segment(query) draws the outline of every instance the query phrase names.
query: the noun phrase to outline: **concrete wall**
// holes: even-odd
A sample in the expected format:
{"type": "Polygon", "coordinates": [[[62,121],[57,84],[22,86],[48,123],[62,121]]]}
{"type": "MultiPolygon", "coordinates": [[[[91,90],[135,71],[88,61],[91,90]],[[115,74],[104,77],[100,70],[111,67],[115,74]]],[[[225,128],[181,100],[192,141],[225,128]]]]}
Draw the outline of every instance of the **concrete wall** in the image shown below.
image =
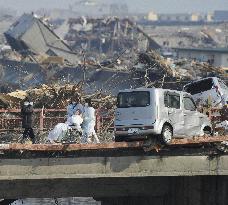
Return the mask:
{"type": "Polygon", "coordinates": [[[83,197],[92,196],[106,204],[124,204],[127,196],[130,205],[137,201],[135,197],[142,198],[142,204],[149,204],[146,202],[157,201],[156,205],[205,205],[225,204],[228,199],[228,156],[217,156],[213,157],[203,156],[157,156],[153,155],[129,156],[118,156],[114,157],[108,156],[97,156],[93,153],[94,156],[83,157],[80,152],[71,157],[63,158],[65,157],[37,158],[33,153],[32,158],[2,158],[0,161],[0,198],[25,198],[66,197],[79,196],[83,197]]]}
{"type": "MultiPolygon", "coordinates": [[[[150,188],[151,192],[152,193],[157,190],[159,186],[162,187],[166,187],[163,193],[159,193],[161,194],[156,196],[150,195],[145,196],[119,197],[114,197],[98,198],[102,203],[102,205],[123,205],[127,204],[132,205],[136,205],[140,204],[147,205],[226,205],[228,198],[228,191],[227,186],[228,184],[227,177],[212,177],[208,176],[202,177],[197,176],[195,177],[178,177],[160,178],[160,185],[155,186],[150,188]]],[[[153,179],[148,179],[148,183],[153,181],[153,179]]]]}
{"type": "Polygon", "coordinates": [[[228,21],[228,10],[218,10],[214,11],[214,20],[217,21],[228,21]]]}
{"type": "Polygon", "coordinates": [[[225,68],[228,67],[228,54],[224,53],[215,52],[197,51],[185,50],[181,50],[177,52],[177,56],[180,58],[195,59],[202,62],[208,62],[206,61],[214,59],[214,63],[213,64],[214,66],[223,67],[225,68]]]}
{"type": "Polygon", "coordinates": [[[224,68],[228,68],[228,54],[224,54],[222,55],[221,56],[221,64],[222,64],[224,68]]]}
{"type": "Polygon", "coordinates": [[[184,21],[182,22],[186,21],[189,21],[191,16],[192,15],[186,14],[160,14],[159,16],[158,14],[158,19],[161,21],[184,21]]]}

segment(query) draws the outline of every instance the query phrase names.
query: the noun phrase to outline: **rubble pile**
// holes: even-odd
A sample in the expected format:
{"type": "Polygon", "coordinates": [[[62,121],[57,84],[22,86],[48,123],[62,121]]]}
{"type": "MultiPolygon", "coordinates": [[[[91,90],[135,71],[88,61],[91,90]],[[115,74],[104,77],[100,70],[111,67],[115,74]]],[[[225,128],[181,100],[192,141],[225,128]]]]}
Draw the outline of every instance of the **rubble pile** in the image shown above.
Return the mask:
{"type": "Polygon", "coordinates": [[[148,52],[144,53],[140,53],[138,57],[138,61],[135,66],[136,70],[146,70],[146,69],[158,71],[158,72],[162,70],[169,75],[173,76],[173,72],[171,67],[167,62],[167,61],[160,56],[157,52],[151,50],[148,52]]]}
{"type": "Polygon", "coordinates": [[[80,96],[83,100],[87,98],[91,99],[96,109],[97,108],[106,108],[110,109],[114,106],[115,102],[114,98],[110,95],[106,95],[102,94],[99,90],[93,94],[87,95],[83,93],[83,83],[79,82],[78,84],[67,84],[63,86],[55,85],[43,85],[39,87],[26,90],[25,91],[19,90],[10,93],[0,94],[0,109],[7,109],[20,108],[21,103],[26,96],[29,96],[34,103],[34,108],[59,109],[64,109],[68,105],[69,101],[72,97],[80,96]]]}
{"type": "MultiPolygon", "coordinates": [[[[35,15],[25,14],[18,19],[17,24],[12,25],[10,29],[4,35],[13,49],[4,55],[4,68],[0,69],[4,71],[0,77],[4,83],[10,83],[11,78],[15,79],[14,83],[21,89],[26,89],[31,86],[39,84],[48,84],[53,81],[62,83],[64,81],[76,83],[82,80],[84,70],[86,70],[86,80],[91,84],[90,76],[93,82],[98,85],[103,85],[103,81],[96,76],[103,71],[114,75],[122,72],[130,78],[134,78],[138,87],[144,85],[144,81],[149,82],[147,84],[155,84],[154,81],[167,81],[168,78],[164,79],[164,76],[170,76],[169,80],[174,82],[178,79],[182,80],[192,80],[212,74],[216,75],[222,73],[221,68],[215,68],[206,63],[202,63],[183,59],[174,60],[169,58],[163,58],[157,51],[162,48],[141,28],[129,19],[120,19],[115,17],[101,18],[88,18],[84,17],[78,18],[72,18],[68,20],[69,29],[65,37],[67,44],[59,38],[43,20],[35,15]],[[40,27],[40,32],[35,34],[39,36],[37,41],[30,42],[32,36],[36,31],[37,27],[40,27]],[[75,68],[79,74],[73,77],[75,68]],[[13,38],[16,41],[9,41],[13,38]],[[46,43],[41,45],[41,41],[46,43]],[[82,51],[77,53],[73,51],[82,51]],[[55,45],[51,44],[55,41],[55,45]],[[135,73],[140,74],[136,76],[135,73]]],[[[121,88],[128,88],[133,86],[127,81],[121,88]]],[[[210,39],[210,34],[204,31],[204,36],[210,39]]],[[[58,107],[58,102],[50,105],[57,107],[58,107]]],[[[1,96],[2,101],[5,102],[4,96],[1,96]]],[[[111,79],[117,80],[117,76],[111,79]]],[[[51,93],[51,97],[57,94],[51,93]]],[[[5,90],[5,88],[0,87],[1,90],[5,90]]],[[[9,107],[9,105],[4,105],[4,107],[9,107]]],[[[10,101],[14,102],[14,98],[10,101]]]]}
{"type": "Polygon", "coordinates": [[[72,85],[66,84],[65,86],[53,85],[47,86],[49,85],[42,85],[41,87],[27,90],[26,92],[28,96],[30,96],[34,103],[34,107],[39,108],[43,108],[41,107],[48,108],[59,109],[64,108],[66,107],[70,98],[75,96],[76,95],[81,95],[81,85],[80,83],[76,85],[72,85]]]}
{"type": "Polygon", "coordinates": [[[140,50],[146,50],[149,48],[156,49],[161,48],[156,42],[134,23],[130,20],[126,18],[124,19],[120,19],[116,17],[98,18],[90,18],[82,17],[80,18],[72,18],[68,20],[69,28],[68,32],[65,36],[65,39],[72,48],[76,51],[84,49],[87,53],[92,52],[92,56],[96,58],[101,58],[101,54],[106,56],[112,56],[116,53],[127,49],[136,48],[140,50]]]}
{"type": "Polygon", "coordinates": [[[201,77],[205,77],[211,74],[214,75],[224,74],[224,71],[220,68],[211,66],[211,65],[205,62],[199,62],[191,60],[183,59],[174,60],[172,59],[167,58],[167,59],[164,58],[156,52],[151,50],[152,51],[150,51],[146,53],[140,53],[139,56],[138,61],[134,67],[137,70],[145,71],[146,70],[150,70],[158,72],[161,72],[161,69],[166,75],[170,76],[183,80],[194,80],[201,77]]]}
{"type": "Polygon", "coordinates": [[[171,65],[178,74],[183,78],[187,78],[191,80],[194,80],[201,77],[205,77],[209,75],[210,74],[218,75],[220,74],[224,74],[224,72],[221,68],[217,67],[214,67],[209,64],[205,62],[198,62],[193,60],[181,59],[177,59],[179,60],[175,60],[171,65]]]}

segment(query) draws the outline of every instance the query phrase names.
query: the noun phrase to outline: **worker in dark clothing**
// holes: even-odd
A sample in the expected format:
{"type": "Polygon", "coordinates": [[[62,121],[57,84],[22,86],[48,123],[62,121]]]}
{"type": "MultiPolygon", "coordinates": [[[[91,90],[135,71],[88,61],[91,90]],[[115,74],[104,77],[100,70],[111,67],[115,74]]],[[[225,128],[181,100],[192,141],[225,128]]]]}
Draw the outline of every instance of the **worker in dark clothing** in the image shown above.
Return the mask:
{"type": "Polygon", "coordinates": [[[31,139],[33,144],[35,143],[35,136],[32,128],[32,124],[33,118],[32,120],[33,110],[33,104],[28,97],[26,97],[23,104],[22,105],[21,110],[22,124],[22,128],[24,128],[25,129],[23,133],[23,137],[22,141],[24,141],[28,136],[31,139]]]}

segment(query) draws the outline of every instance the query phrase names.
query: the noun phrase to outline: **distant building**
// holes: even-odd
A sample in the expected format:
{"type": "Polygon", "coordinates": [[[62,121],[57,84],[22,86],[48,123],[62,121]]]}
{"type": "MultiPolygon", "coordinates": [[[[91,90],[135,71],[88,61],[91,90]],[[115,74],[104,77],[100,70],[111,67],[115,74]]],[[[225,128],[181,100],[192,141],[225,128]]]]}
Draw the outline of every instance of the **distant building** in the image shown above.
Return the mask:
{"type": "Polygon", "coordinates": [[[212,22],[214,19],[214,15],[212,13],[208,13],[206,16],[206,21],[208,22],[212,22]]]}
{"type": "Polygon", "coordinates": [[[203,15],[195,13],[189,14],[184,13],[170,14],[157,14],[151,11],[148,14],[147,20],[151,21],[168,22],[194,22],[205,21],[206,19],[205,15],[203,15]]]}
{"type": "Polygon", "coordinates": [[[228,10],[216,10],[214,13],[214,21],[220,22],[223,21],[228,21],[228,10]]]}
{"type": "Polygon", "coordinates": [[[73,64],[79,63],[77,56],[66,43],[62,40],[43,22],[32,14],[23,14],[9,29],[9,30],[4,33],[8,43],[14,49],[22,53],[33,53],[39,55],[59,56],[62,57],[69,62],[73,64]]]}
{"type": "Polygon", "coordinates": [[[164,21],[177,22],[181,22],[190,21],[190,15],[188,14],[159,14],[159,21],[164,21]]]}
{"type": "Polygon", "coordinates": [[[214,66],[218,67],[222,67],[223,69],[227,69],[228,67],[228,48],[174,48],[175,52],[176,52],[177,58],[183,58],[195,60],[202,62],[207,62],[214,66]]]}
{"type": "Polygon", "coordinates": [[[190,21],[196,22],[200,20],[201,20],[201,18],[199,14],[191,14],[190,19],[190,21]]]}
{"type": "Polygon", "coordinates": [[[151,11],[151,12],[148,13],[148,20],[151,21],[157,21],[158,19],[158,15],[155,13],[151,11]]]}

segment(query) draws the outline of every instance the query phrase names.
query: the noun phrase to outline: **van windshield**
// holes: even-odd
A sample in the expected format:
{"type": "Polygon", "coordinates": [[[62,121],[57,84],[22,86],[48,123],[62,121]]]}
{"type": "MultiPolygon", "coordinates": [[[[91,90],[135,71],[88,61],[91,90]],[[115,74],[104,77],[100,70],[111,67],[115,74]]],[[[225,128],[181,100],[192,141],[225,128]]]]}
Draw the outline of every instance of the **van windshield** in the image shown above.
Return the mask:
{"type": "Polygon", "coordinates": [[[121,92],[118,94],[117,101],[117,107],[120,108],[137,107],[145,107],[149,105],[150,105],[150,93],[147,91],[134,91],[130,92],[121,92]]]}
{"type": "Polygon", "coordinates": [[[190,84],[185,86],[184,89],[187,92],[193,95],[199,93],[212,89],[213,85],[213,79],[211,78],[203,80],[196,82],[194,82],[190,84]]]}

